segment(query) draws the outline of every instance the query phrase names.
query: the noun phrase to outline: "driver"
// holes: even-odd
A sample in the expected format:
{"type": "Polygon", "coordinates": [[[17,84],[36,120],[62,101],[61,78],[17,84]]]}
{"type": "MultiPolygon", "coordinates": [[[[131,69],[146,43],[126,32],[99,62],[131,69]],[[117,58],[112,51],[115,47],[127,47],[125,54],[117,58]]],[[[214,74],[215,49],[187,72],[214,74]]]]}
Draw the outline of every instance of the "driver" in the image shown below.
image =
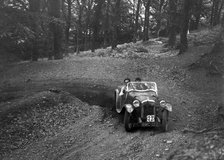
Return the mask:
{"type": "Polygon", "coordinates": [[[129,78],[125,78],[127,79],[124,79],[124,84],[121,88],[121,90],[119,94],[119,96],[120,96],[124,95],[124,91],[125,91],[127,87],[127,82],[128,84],[131,80],[129,78]]]}
{"type": "Polygon", "coordinates": [[[138,77],[134,80],[137,82],[141,82],[141,78],[138,77]]]}
{"type": "Polygon", "coordinates": [[[136,84],[136,88],[139,90],[147,90],[148,88],[147,84],[146,83],[142,83],[141,81],[141,78],[137,77],[135,80],[135,82],[141,82],[141,83],[136,84]]]}

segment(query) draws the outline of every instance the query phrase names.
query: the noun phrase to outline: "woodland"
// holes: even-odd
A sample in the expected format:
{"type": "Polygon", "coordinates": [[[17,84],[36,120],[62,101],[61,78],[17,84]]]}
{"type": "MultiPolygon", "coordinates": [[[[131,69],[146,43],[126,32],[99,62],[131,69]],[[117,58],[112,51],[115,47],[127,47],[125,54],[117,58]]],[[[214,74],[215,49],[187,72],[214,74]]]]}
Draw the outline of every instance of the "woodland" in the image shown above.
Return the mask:
{"type": "Polygon", "coordinates": [[[184,53],[188,47],[188,43],[187,34],[192,31],[197,30],[200,28],[212,27],[220,24],[222,17],[222,12],[224,0],[0,0],[0,52],[6,56],[11,55],[21,60],[29,60],[36,61],[40,58],[46,57],[49,59],[61,59],[69,52],[80,54],[80,52],[90,50],[93,52],[99,48],[111,47],[112,50],[116,48],[118,44],[140,41],[146,41],[153,37],[168,37],[168,41],[166,45],[171,48],[179,49],[179,54],[184,53]]]}
{"type": "Polygon", "coordinates": [[[0,143],[0,159],[7,160],[42,159],[87,159],[94,160],[105,159],[128,160],[132,159],[153,160],[160,159],[177,160],[192,159],[203,160],[213,160],[224,159],[224,45],[224,0],[0,0],[0,143]],[[115,89],[119,88],[127,77],[133,80],[139,77],[144,81],[152,81],[157,83],[159,97],[172,105],[172,111],[169,115],[169,124],[168,131],[164,133],[157,128],[150,127],[142,128],[136,127],[131,133],[124,131],[124,116],[117,113],[115,108],[116,100],[114,93],[115,89]]]}

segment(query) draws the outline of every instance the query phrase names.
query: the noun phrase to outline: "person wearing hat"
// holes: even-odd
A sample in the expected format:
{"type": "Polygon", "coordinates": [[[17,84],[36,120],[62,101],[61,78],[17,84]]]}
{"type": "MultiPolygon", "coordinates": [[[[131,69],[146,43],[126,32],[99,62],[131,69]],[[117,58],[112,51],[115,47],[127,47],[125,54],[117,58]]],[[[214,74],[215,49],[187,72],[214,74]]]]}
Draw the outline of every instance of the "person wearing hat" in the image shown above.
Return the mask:
{"type": "Polygon", "coordinates": [[[121,90],[119,94],[119,96],[125,95],[124,94],[124,93],[127,87],[127,85],[131,80],[129,78],[125,78],[124,80],[124,84],[121,88],[121,90]]]}

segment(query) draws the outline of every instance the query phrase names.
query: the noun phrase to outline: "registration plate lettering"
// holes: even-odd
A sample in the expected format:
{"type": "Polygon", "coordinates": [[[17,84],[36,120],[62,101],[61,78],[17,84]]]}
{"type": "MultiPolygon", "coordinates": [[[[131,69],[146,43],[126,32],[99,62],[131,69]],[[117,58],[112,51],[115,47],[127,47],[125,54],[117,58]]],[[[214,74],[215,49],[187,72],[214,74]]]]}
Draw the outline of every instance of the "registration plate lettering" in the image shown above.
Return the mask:
{"type": "Polygon", "coordinates": [[[147,122],[155,122],[155,115],[147,115],[147,122]]]}

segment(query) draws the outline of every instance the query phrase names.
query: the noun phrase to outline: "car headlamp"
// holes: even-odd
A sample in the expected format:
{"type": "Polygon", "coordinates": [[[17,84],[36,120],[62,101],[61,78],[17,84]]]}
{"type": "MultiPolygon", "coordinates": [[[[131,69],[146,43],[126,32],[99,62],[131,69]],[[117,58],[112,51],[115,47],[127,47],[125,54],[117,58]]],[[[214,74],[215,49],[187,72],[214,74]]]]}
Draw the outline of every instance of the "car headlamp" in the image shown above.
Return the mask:
{"type": "Polygon", "coordinates": [[[134,100],[133,103],[134,108],[135,107],[139,107],[140,105],[140,101],[138,100],[134,100]]]}
{"type": "Polygon", "coordinates": [[[130,104],[128,104],[125,106],[127,111],[128,112],[130,113],[133,112],[134,109],[132,105],[130,104]]]}

